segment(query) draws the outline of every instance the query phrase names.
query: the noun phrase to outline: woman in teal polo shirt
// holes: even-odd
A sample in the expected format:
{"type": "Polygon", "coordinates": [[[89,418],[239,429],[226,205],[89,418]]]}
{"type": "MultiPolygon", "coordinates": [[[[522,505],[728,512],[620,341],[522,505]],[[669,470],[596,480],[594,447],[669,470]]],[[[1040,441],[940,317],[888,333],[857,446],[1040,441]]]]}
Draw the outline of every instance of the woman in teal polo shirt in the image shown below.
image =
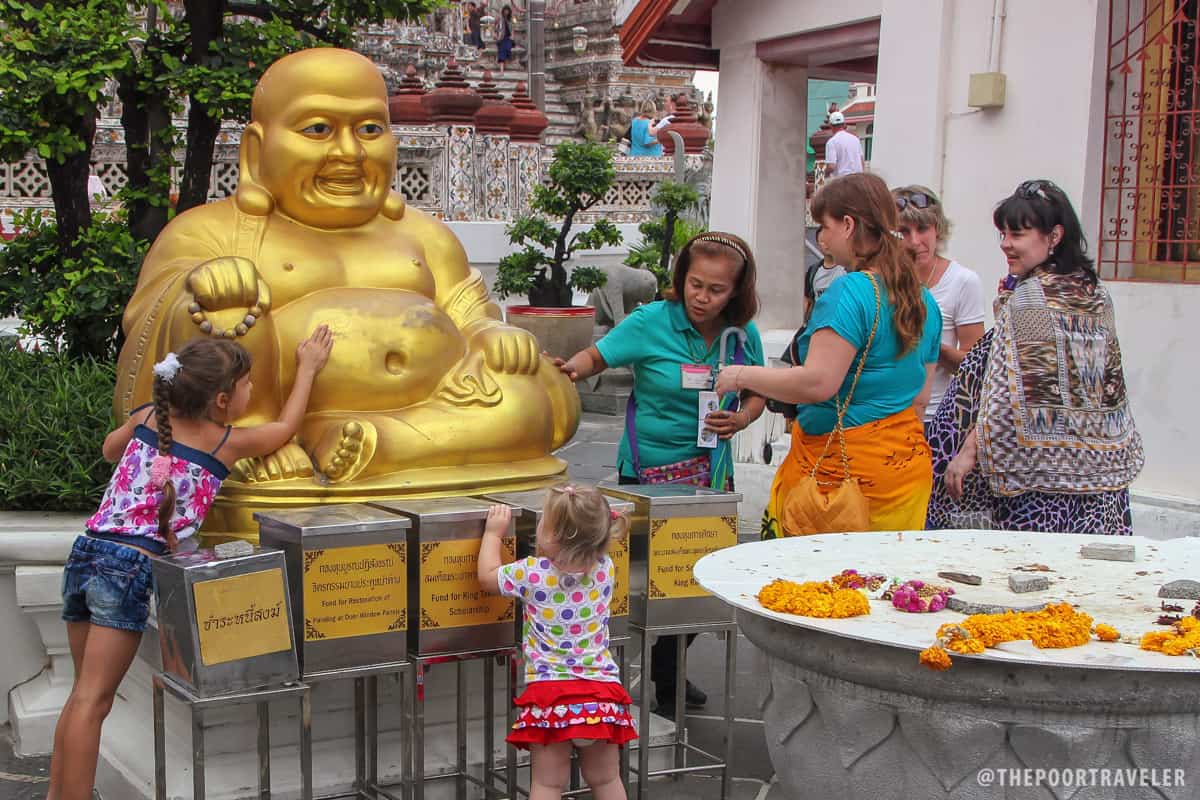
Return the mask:
{"type": "MultiPolygon", "coordinates": [[[[664,482],[691,474],[703,466],[712,450],[698,446],[699,390],[712,387],[705,384],[709,368],[718,365],[721,334],[731,326],[741,327],[746,333],[746,343],[737,356],[737,364],[763,365],[763,350],[760,335],[752,320],[758,309],[755,263],[748,244],[733,234],[710,232],[692,238],[675,259],[671,298],[638,308],[596,344],[557,364],[574,381],[595,375],[610,367],[631,366],[634,373],[635,412],[632,426],[627,424],[617,455],[620,483],[664,482]]],[[[651,654],[651,667],[660,713],[673,717],[677,652],[674,637],[660,637],[651,654]]],[[[763,397],[745,392],[739,410],[709,412],[704,419],[704,427],[726,440],[758,418],[766,405],[763,397]]],[[[706,696],[689,682],[685,693],[688,705],[703,706],[706,696]]]]}

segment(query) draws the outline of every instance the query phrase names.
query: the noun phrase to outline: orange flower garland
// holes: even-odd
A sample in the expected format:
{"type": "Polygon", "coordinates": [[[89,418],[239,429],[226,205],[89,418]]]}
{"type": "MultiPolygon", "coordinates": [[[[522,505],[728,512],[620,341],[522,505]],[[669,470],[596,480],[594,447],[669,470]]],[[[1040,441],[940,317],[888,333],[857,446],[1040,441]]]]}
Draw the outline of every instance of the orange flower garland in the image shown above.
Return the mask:
{"type": "Polygon", "coordinates": [[[1189,616],[1173,624],[1170,630],[1149,632],[1143,635],[1140,646],[1144,650],[1161,652],[1167,655],[1176,656],[1190,653],[1194,656],[1200,656],[1200,619],[1189,616]]]}
{"type": "Polygon", "coordinates": [[[762,588],[757,596],[760,603],[768,609],[785,613],[818,618],[847,618],[870,613],[867,596],[858,590],[838,588],[829,582],[812,582],[798,583],[781,579],[776,579],[762,588]]]}
{"type": "MultiPolygon", "coordinates": [[[[920,653],[919,662],[939,671],[949,668],[949,656],[946,649],[962,654],[979,654],[1003,642],[1030,639],[1035,646],[1042,649],[1074,647],[1088,642],[1092,631],[1092,616],[1075,610],[1066,602],[1048,606],[1037,612],[1006,612],[1002,614],[985,614],[971,615],[961,622],[943,624],[938,628],[936,644],[920,653]]],[[[1096,636],[1102,641],[1115,641],[1120,634],[1109,625],[1096,625],[1096,636]]],[[[1200,631],[1198,631],[1196,646],[1200,646],[1200,631]]]]}

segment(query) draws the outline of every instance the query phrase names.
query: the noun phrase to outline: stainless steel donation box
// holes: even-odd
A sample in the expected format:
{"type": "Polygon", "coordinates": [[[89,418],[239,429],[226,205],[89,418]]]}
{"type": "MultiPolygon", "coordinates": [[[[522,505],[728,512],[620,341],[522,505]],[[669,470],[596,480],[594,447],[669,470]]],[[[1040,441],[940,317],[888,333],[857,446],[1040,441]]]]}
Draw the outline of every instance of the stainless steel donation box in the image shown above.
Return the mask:
{"type": "Polygon", "coordinates": [[[631,525],[629,578],[630,622],[643,627],[659,627],[731,623],[734,614],[730,607],[704,590],[693,578],[693,567],[698,560],[709,553],[737,544],[737,514],[741,495],[689,486],[656,484],[599,487],[607,495],[632,502],[635,508],[631,525]]]}
{"type": "Polygon", "coordinates": [[[152,558],[163,670],[198,696],[205,697],[291,682],[299,679],[288,592],[288,584],[283,551],[256,547],[249,554],[220,559],[211,549],[152,558]]]}
{"type": "MultiPolygon", "coordinates": [[[[373,506],[405,517],[413,523],[409,531],[408,590],[410,610],[408,644],[410,658],[446,655],[462,655],[508,649],[516,646],[514,600],[483,592],[477,580],[478,553],[490,504],[473,498],[446,498],[425,500],[374,501],[373,506]]],[[[502,557],[506,563],[516,557],[514,532],[511,524],[503,539],[502,557]]]]}
{"type": "Polygon", "coordinates": [[[364,504],[344,504],[255,513],[262,544],[281,548],[286,556],[293,619],[301,672],[306,679],[327,672],[403,662],[407,656],[408,601],[407,538],[411,520],[364,504]]]}
{"type": "MultiPolygon", "coordinates": [[[[511,506],[514,510],[518,559],[533,555],[536,551],[536,529],[541,520],[547,489],[489,494],[484,499],[511,506]]],[[[608,553],[614,562],[614,588],[610,611],[609,633],[612,639],[628,637],[629,601],[629,538],[612,537],[608,553]]],[[[608,500],[612,510],[629,516],[632,522],[634,507],[632,502],[609,496],[608,500]]]]}

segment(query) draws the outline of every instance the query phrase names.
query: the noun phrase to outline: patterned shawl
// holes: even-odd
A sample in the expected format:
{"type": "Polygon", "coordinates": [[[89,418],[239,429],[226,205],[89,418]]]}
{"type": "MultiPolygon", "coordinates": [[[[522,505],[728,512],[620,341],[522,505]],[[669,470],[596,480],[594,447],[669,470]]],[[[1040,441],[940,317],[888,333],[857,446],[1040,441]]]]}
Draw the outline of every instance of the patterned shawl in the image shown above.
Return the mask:
{"type": "Polygon", "coordinates": [[[998,298],[995,327],[988,364],[982,387],[977,428],[980,467],[994,493],[1010,496],[1029,491],[1080,493],[1117,490],[1129,486],[1144,464],[1143,446],[1130,412],[1110,296],[1101,284],[1092,289],[1079,273],[1059,275],[1040,268],[998,298]]]}

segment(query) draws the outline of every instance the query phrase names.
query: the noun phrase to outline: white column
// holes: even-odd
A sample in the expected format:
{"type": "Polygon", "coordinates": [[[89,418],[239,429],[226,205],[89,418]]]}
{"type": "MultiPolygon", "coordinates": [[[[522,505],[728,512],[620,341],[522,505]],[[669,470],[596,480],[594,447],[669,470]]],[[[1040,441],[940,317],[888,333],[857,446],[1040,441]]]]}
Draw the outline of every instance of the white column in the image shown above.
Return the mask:
{"type": "Polygon", "coordinates": [[[18,566],[15,571],[16,595],[21,611],[34,621],[39,638],[40,649],[48,663],[33,679],[18,685],[8,694],[15,752],[22,756],[49,754],[52,750],[54,730],[60,713],[70,693],[74,677],[74,668],[68,644],[66,625],[61,619],[62,605],[61,585],[63,568],[59,566],[18,566]]]}
{"type": "Polygon", "coordinates": [[[804,239],[806,161],[807,71],[804,67],[766,66],[755,55],[753,44],[722,51],[720,129],[714,166],[711,227],[747,237],[755,253],[762,306],[757,322],[761,329],[797,327],[802,317],[804,272],[807,261],[804,239]]]}
{"type": "Polygon", "coordinates": [[[479,194],[476,201],[476,207],[482,219],[505,221],[511,219],[513,184],[510,168],[509,146],[510,136],[489,134],[476,137],[480,181],[478,182],[479,194]]]}
{"type": "Polygon", "coordinates": [[[475,156],[475,130],[473,126],[465,125],[454,125],[449,128],[449,136],[447,142],[447,184],[445,208],[447,220],[465,220],[476,219],[475,194],[477,175],[475,156]]]}

